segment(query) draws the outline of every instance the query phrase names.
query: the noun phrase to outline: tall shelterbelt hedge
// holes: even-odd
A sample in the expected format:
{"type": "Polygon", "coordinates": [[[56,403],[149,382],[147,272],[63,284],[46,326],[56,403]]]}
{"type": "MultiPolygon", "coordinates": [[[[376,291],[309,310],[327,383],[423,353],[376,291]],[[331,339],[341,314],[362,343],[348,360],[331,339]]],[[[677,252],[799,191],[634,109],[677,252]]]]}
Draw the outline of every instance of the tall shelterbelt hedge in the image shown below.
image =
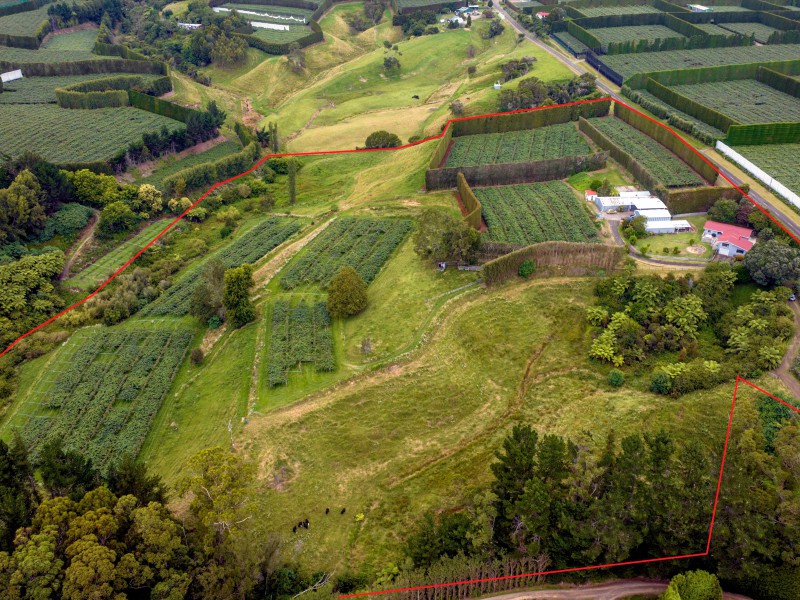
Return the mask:
{"type": "Polygon", "coordinates": [[[86,81],[61,88],[56,88],[55,91],[58,105],[63,108],[76,109],[90,109],[111,107],[130,106],[128,90],[135,90],[150,95],[160,95],[172,89],[170,77],[159,78],[152,82],[145,82],[141,76],[133,75],[121,75],[114,77],[109,77],[86,81]]]}
{"type": "Polygon", "coordinates": [[[0,17],[34,10],[51,2],[51,0],[29,0],[21,3],[0,7],[0,17]]]}
{"type": "Polygon", "coordinates": [[[516,131],[576,121],[581,117],[589,118],[609,115],[611,100],[604,99],[566,106],[545,107],[528,111],[497,115],[491,117],[457,120],[450,125],[453,137],[468,135],[516,131]]]}
{"type": "Polygon", "coordinates": [[[618,266],[625,252],[623,247],[592,243],[556,242],[544,242],[517,250],[483,265],[481,273],[487,286],[495,285],[517,276],[522,263],[529,260],[534,262],[537,275],[555,274],[576,276],[589,274],[601,271],[605,273],[613,272],[618,266]]]}
{"type": "Polygon", "coordinates": [[[254,141],[241,151],[213,162],[205,163],[184,169],[164,178],[161,185],[162,189],[167,196],[173,195],[178,180],[183,180],[188,190],[210,186],[219,181],[235,176],[249,169],[260,156],[260,146],[254,141]]]}
{"type": "Polygon", "coordinates": [[[24,68],[24,74],[29,77],[36,77],[96,74],[125,73],[168,75],[169,71],[164,63],[147,61],[122,59],[118,60],[103,59],[56,63],[20,63],[0,60],[0,70],[6,71],[20,68],[24,68]]]}
{"type": "Polygon", "coordinates": [[[722,131],[727,131],[730,126],[739,123],[728,116],[691,99],[659,83],[652,78],[648,78],[645,88],[650,93],[674,107],[689,115],[694,117],[722,131]]]}
{"type": "Polygon", "coordinates": [[[480,230],[482,222],[482,207],[480,202],[471,189],[462,173],[458,173],[457,180],[457,188],[460,196],[468,212],[465,217],[465,221],[476,230],[480,230]]]}

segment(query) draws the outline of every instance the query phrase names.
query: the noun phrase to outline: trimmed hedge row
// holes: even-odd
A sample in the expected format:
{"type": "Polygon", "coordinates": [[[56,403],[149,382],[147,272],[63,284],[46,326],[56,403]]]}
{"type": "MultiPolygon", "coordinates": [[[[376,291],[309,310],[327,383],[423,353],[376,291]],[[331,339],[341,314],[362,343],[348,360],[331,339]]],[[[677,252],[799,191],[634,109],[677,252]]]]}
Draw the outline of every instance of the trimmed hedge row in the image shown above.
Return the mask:
{"type": "Polygon", "coordinates": [[[0,70],[7,71],[22,68],[26,77],[37,77],[97,74],[120,73],[154,74],[167,76],[169,73],[165,63],[123,59],[118,60],[104,59],[56,63],[20,63],[8,61],[0,61],[0,70]]]}
{"type": "Polygon", "coordinates": [[[583,43],[591,49],[599,52],[602,48],[602,42],[595,36],[586,29],[579,25],[574,21],[566,21],[566,30],[574,37],[583,43]]]}
{"type": "Polygon", "coordinates": [[[4,34],[0,33],[0,46],[5,46],[36,50],[38,49],[43,39],[52,29],[50,22],[45,19],[41,23],[36,32],[33,36],[18,35],[4,34]]]}
{"type": "Polygon", "coordinates": [[[391,6],[395,13],[402,15],[405,15],[424,10],[428,11],[439,12],[446,6],[454,6],[458,7],[465,6],[468,4],[463,0],[459,0],[443,2],[431,2],[430,4],[405,7],[400,8],[395,0],[391,0],[391,6]]]}
{"type": "Polygon", "coordinates": [[[462,174],[474,185],[486,186],[525,183],[561,179],[582,171],[594,171],[605,167],[608,153],[604,152],[595,154],[582,156],[573,156],[547,160],[529,162],[493,164],[465,167],[434,169],[426,172],[426,190],[452,189],[457,186],[458,175],[462,174]]]}
{"type": "Polygon", "coordinates": [[[622,85],[624,80],[623,76],[613,69],[609,67],[596,56],[595,53],[590,50],[584,53],[586,61],[603,75],[617,85],[622,85]]]}
{"type": "Polygon", "coordinates": [[[275,43],[267,41],[250,34],[234,33],[234,35],[244,40],[249,46],[273,55],[283,55],[288,54],[292,45],[296,44],[301,47],[305,47],[324,40],[324,36],[321,28],[317,22],[313,20],[309,20],[308,25],[312,32],[305,36],[289,43],[275,43]]]}
{"type": "Polygon", "coordinates": [[[243,147],[247,146],[251,143],[256,142],[256,138],[251,129],[238,121],[234,122],[234,131],[243,147]]]}
{"type": "Polygon", "coordinates": [[[799,80],[776,71],[767,67],[759,66],[756,73],[756,80],[786,94],[790,95],[796,98],[800,98],[800,82],[799,80]]]}
{"type": "Polygon", "coordinates": [[[800,73],[800,59],[793,59],[789,60],[746,63],[727,65],[677,69],[652,72],[639,73],[628,78],[624,83],[633,89],[644,89],[649,77],[666,86],[716,82],[743,79],[751,79],[756,77],[758,66],[763,66],[779,72],[792,75],[800,73]]]}
{"type": "Polygon", "coordinates": [[[89,109],[126,106],[130,105],[128,90],[133,89],[144,93],[160,95],[172,89],[170,77],[163,77],[146,84],[141,76],[133,75],[122,75],[120,76],[103,78],[81,82],[62,88],[55,88],[57,102],[62,108],[75,109],[89,109]]]}
{"type": "Polygon", "coordinates": [[[190,115],[194,113],[199,115],[200,111],[193,110],[131,89],[128,93],[130,105],[137,108],[186,123],[190,115]]]}
{"type": "Polygon", "coordinates": [[[482,265],[482,277],[487,286],[495,285],[518,276],[520,265],[529,260],[535,263],[535,276],[553,274],[574,276],[595,273],[599,271],[612,272],[617,268],[625,252],[623,247],[592,243],[554,242],[544,242],[517,250],[482,265]]]}
{"type": "Polygon", "coordinates": [[[746,125],[734,125],[729,128],[725,142],[728,146],[800,143],[800,123],[792,122],[790,123],[777,123],[746,125]]]}
{"type": "Polygon", "coordinates": [[[457,186],[458,192],[468,212],[465,217],[465,221],[476,230],[480,231],[482,222],[482,205],[471,189],[462,173],[458,173],[457,178],[457,186]]]}
{"type": "Polygon", "coordinates": [[[445,158],[454,134],[454,124],[451,124],[446,130],[440,139],[431,157],[429,164],[429,169],[437,169],[442,165],[445,158]]]}
{"type": "Polygon", "coordinates": [[[517,131],[575,121],[582,117],[589,118],[609,115],[611,100],[599,100],[568,106],[545,107],[537,110],[505,114],[482,118],[466,119],[453,122],[450,127],[453,137],[480,134],[517,131]]]}
{"type": "MultiPolygon", "coordinates": [[[[739,201],[742,196],[735,188],[724,186],[707,186],[705,187],[693,188],[681,190],[670,190],[666,199],[666,203],[673,214],[681,214],[697,212],[707,212],[716,201],[723,198],[739,201]]],[[[749,192],[749,186],[745,183],[741,187],[745,192],[749,192]]]]}
{"type": "Polygon", "coordinates": [[[182,179],[187,190],[209,186],[221,180],[229,178],[249,169],[258,158],[260,154],[260,149],[257,143],[253,142],[241,151],[213,162],[205,163],[184,169],[164,178],[161,184],[162,189],[166,195],[171,196],[178,181],[182,179]]]}
{"type": "Polygon", "coordinates": [[[125,46],[96,41],[93,48],[93,52],[98,55],[107,56],[117,56],[129,60],[156,62],[144,55],[125,46]]]}
{"type": "Polygon", "coordinates": [[[614,115],[654,139],[674,153],[703,177],[707,181],[713,183],[717,178],[718,174],[714,167],[706,162],[681,140],[666,128],[633,111],[621,104],[616,103],[614,109],[614,115]]]}

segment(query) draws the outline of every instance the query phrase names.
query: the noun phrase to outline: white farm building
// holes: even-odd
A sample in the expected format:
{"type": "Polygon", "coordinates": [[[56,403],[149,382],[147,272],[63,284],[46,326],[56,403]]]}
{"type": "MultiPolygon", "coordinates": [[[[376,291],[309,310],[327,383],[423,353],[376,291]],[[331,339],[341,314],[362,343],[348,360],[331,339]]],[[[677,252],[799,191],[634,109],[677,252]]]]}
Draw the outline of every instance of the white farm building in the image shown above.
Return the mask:
{"type": "Polygon", "coordinates": [[[617,196],[600,196],[593,190],[586,190],[584,199],[594,203],[600,212],[614,211],[619,212],[633,212],[634,217],[642,216],[646,218],[645,228],[648,233],[655,234],[668,234],[691,231],[693,226],[686,220],[673,218],[665,203],[660,199],[654,196],[648,191],[635,191],[621,190],[617,196]]]}

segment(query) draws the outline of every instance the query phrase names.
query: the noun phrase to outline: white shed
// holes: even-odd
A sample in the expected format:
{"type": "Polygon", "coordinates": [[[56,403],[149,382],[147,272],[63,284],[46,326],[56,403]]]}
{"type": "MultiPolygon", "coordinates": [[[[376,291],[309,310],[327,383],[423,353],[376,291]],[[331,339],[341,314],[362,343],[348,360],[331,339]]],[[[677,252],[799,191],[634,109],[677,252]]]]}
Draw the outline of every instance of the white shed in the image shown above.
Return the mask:
{"type": "Polygon", "coordinates": [[[692,227],[690,223],[686,220],[678,219],[680,220],[654,221],[649,221],[645,226],[646,231],[651,234],[670,234],[691,231],[692,227]]]}
{"type": "Polygon", "coordinates": [[[641,210],[634,210],[634,217],[644,216],[647,219],[648,223],[656,221],[671,221],[672,217],[669,211],[665,209],[641,210]]]}
{"type": "Polygon", "coordinates": [[[23,78],[22,70],[18,69],[0,74],[0,80],[2,83],[6,83],[21,79],[23,78]]]}

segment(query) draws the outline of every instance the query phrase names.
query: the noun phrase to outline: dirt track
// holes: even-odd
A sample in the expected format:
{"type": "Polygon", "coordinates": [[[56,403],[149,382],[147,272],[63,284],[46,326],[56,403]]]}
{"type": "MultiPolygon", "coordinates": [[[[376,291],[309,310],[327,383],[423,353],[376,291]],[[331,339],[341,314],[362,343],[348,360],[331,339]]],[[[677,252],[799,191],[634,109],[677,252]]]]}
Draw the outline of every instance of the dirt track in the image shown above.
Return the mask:
{"type": "Polygon", "coordinates": [[[800,307],[797,302],[791,302],[790,306],[794,314],[795,326],[796,327],[795,334],[779,366],[773,373],[791,392],[796,399],[800,399],[800,383],[791,372],[792,363],[800,350],[800,307]]]}
{"type": "MultiPolygon", "coordinates": [[[[628,598],[634,595],[657,595],[663,593],[667,587],[667,582],[662,582],[642,580],[626,580],[611,583],[599,584],[555,590],[519,592],[492,596],[492,600],[615,600],[628,598]]],[[[724,600],[750,600],[749,597],[725,592],[724,600]]]]}

